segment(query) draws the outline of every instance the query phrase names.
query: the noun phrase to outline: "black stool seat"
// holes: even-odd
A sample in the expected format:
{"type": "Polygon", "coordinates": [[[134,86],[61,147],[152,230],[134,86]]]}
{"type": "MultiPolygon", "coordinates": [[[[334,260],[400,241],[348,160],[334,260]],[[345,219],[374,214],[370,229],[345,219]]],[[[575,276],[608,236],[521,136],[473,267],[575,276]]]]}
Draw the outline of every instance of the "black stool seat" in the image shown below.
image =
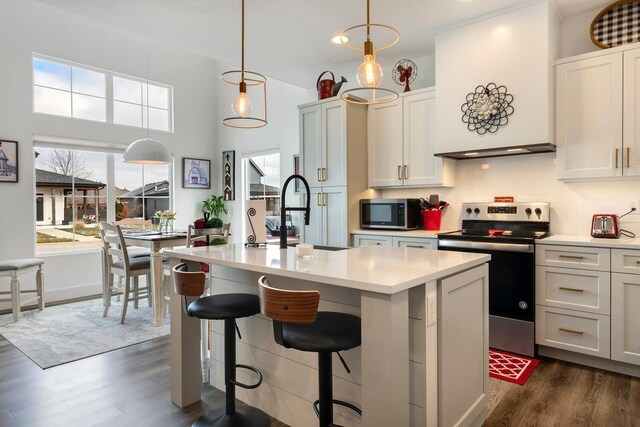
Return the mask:
{"type": "Polygon", "coordinates": [[[190,303],[187,309],[187,314],[196,318],[216,320],[231,319],[247,317],[260,313],[259,297],[255,295],[240,293],[232,293],[228,294],[218,294],[200,298],[190,303]]]}
{"type": "Polygon", "coordinates": [[[282,331],[283,345],[288,348],[293,348],[301,351],[314,352],[335,352],[348,350],[357,347],[361,345],[361,319],[356,316],[344,313],[332,312],[318,312],[316,320],[313,324],[282,323],[282,331]]]}

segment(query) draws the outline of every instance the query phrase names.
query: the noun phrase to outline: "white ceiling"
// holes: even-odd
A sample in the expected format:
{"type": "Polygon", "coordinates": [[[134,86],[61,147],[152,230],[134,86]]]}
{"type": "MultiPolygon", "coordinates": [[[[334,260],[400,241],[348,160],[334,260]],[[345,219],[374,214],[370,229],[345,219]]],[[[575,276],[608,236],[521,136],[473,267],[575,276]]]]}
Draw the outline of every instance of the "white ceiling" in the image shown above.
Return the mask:
{"type": "MultiPolygon", "coordinates": [[[[331,43],[330,38],[348,27],[366,22],[366,0],[361,0],[245,0],[246,50],[245,56],[246,68],[304,88],[312,88],[320,72],[328,69],[347,76],[355,74],[355,66],[359,60],[357,52],[331,43]]],[[[166,43],[170,43],[231,64],[240,64],[240,0],[37,0],[49,5],[166,43]]],[[[388,65],[404,57],[415,58],[434,53],[434,32],[502,9],[533,2],[529,0],[371,0],[371,22],[394,26],[401,34],[400,42],[395,46],[378,54],[380,64],[388,65]]],[[[606,5],[612,0],[554,0],[563,18],[606,5]]]]}

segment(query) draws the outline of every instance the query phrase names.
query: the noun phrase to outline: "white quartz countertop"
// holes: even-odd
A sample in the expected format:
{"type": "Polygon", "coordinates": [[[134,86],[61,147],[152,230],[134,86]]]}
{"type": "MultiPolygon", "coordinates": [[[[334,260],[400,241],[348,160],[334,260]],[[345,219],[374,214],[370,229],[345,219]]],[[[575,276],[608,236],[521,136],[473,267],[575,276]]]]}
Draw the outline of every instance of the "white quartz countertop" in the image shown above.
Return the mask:
{"type": "Polygon", "coordinates": [[[436,239],[438,234],[450,232],[458,230],[409,230],[405,231],[399,230],[392,230],[370,229],[356,229],[351,231],[352,234],[365,235],[395,236],[396,237],[416,237],[429,238],[436,239]]]}
{"type": "Polygon", "coordinates": [[[277,247],[257,248],[247,248],[242,244],[222,245],[164,250],[164,254],[172,257],[247,270],[267,275],[271,274],[378,293],[392,294],[478,266],[491,260],[489,255],[415,248],[378,246],[367,246],[340,251],[328,251],[314,249],[311,259],[297,258],[295,248],[281,249],[277,247]]]}
{"type": "Polygon", "coordinates": [[[536,240],[536,245],[561,245],[574,246],[597,247],[611,248],[628,249],[640,249],[640,238],[618,237],[620,238],[594,238],[589,235],[553,235],[543,239],[536,240]]]}

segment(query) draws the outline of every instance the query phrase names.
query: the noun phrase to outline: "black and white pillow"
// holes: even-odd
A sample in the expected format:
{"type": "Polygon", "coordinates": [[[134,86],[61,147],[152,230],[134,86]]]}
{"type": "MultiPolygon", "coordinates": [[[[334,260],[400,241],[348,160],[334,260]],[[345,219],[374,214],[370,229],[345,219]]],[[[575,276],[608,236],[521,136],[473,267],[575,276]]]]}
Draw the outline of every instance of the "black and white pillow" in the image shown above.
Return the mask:
{"type": "Polygon", "coordinates": [[[614,47],[640,41],[640,1],[633,1],[612,7],[599,18],[594,24],[592,28],[592,34],[594,39],[601,44],[607,47],[614,47]]]}

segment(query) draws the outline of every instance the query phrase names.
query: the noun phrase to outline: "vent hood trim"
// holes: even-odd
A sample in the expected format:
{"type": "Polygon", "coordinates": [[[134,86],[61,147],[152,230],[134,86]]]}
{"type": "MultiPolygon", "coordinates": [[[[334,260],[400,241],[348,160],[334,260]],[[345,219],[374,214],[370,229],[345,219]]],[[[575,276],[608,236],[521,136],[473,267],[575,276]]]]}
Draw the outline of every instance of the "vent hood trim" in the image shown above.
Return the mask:
{"type": "Polygon", "coordinates": [[[535,144],[503,147],[461,151],[453,152],[435,153],[434,156],[458,160],[466,160],[482,158],[534,154],[554,152],[556,151],[556,145],[549,143],[542,143],[540,144],[535,144]]]}

